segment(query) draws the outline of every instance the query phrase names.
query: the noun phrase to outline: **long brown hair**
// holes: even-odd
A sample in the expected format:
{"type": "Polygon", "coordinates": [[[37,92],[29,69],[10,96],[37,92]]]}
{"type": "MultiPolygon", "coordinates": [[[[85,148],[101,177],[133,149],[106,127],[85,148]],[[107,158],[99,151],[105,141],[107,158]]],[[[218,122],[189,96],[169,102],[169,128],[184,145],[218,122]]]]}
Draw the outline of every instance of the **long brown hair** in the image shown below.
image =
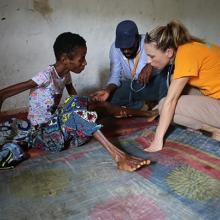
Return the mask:
{"type": "Polygon", "coordinates": [[[145,39],[145,43],[151,43],[151,42],[155,43],[157,48],[163,51],[164,51],[168,48],[172,48],[176,51],[178,47],[178,46],[191,42],[195,41],[198,42],[203,43],[205,42],[201,39],[191,35],[187,29],[181,22],[174,20],[170,22],[165,26],[161,26],[154,29],[149,33],[146,33],[145,39]]]}

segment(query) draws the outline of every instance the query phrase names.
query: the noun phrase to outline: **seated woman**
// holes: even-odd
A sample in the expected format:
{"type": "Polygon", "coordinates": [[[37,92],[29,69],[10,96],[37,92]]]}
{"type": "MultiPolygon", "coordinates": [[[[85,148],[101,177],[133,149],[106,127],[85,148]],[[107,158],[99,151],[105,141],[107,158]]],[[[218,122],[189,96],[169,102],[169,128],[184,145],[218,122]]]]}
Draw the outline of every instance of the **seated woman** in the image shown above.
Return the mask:
{"type": "Polygon", "coordinates": [[[217,139],[220,135],[220,116],[219,118],[220,107],[220,49],[217,45],[211,44],[207,44],[202,40],[191,35],[183,24],[177,21],[172,21],[165,26],[161,26],[146,34],[145,41],[145,49],[150,61],[151,65],[159,69],[163,69],[168,64],[174,67],[173,78],[169,87],[167,96],[160,102],[160,118],[154,139],[149,148],[144,149],[147,151],[152,152],[161,150],[163,146],[164,137],[173,118],[175,123],[194,129],[211,132],[212,136],[217,139]],[[187,84],[197,89],[201,92],[201,95],[183,95],[183,89],[187,84]]]}

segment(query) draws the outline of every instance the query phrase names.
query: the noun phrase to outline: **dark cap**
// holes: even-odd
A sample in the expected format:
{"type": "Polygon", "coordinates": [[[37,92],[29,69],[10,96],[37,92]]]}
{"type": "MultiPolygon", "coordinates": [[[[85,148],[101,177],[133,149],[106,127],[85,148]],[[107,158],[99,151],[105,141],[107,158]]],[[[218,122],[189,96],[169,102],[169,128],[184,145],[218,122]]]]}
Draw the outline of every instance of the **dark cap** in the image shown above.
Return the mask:
{"type": "Polygon", "coordinates": [[[121,22],[117,25],[116,32],[116,37],[115,44],[116,48],[130,48],[134,45],[136,37],[138,34],[138,30],[137,26],[133,21],[129,20],[125,20],[121,22]]]}

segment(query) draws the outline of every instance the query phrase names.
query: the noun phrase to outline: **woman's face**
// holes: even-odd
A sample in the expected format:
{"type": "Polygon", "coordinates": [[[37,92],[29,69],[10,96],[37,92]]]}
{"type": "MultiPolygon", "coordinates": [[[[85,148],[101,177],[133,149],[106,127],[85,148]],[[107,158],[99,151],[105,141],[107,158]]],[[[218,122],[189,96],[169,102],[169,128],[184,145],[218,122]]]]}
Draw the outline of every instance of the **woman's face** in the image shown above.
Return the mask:
{"type": "Polygon", "coordinates": [[[161,50],[156,48],[156,47],[155,43],[151,42],[152,43],[145,43],[145,50],[148,57],[148,60],[151,65],[157,69],[161,70],[169,63],[172,58],[174,54],[174,50],[170,48],[169,48],[164,52],[161,50]]]}
{"type": "Polygon", "coordinates": [[[86,58],[87,48],[85,47],[79,47],[74,50],[74,55],[70,58],[68,58],[68,69],[73,72],[75,73],[79,73],[82,72],[87,64],[86,60],[85,56],[86,58]]]}

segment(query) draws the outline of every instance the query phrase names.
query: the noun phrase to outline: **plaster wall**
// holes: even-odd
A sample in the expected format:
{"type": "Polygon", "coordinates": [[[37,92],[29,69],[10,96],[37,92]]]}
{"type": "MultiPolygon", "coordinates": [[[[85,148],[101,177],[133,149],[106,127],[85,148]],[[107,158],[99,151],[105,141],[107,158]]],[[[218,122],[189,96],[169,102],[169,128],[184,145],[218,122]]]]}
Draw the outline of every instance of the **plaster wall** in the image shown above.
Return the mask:
{"type": "MultiPolygon", "coordinates": [[[[96,89],[104,86],[107,80],[109,72],[109,64],[108,55],[110,46],[114,39],[116,26],[121,20],[128,19],[132,19],[137,23],[140,33],[145,33],[156,26],[165,24],[172,19],[179,19],[187,26],[191,33],[212,42],[220,43],[220,30],[219,21],[220,1],[216,0],[138,0],[113,0],[109,1],[105,0],[0,0],[0,89],[15,83],[21,82],[29,79],[37,73],[55,61],[52,48],[54,40],[58,34],[68,31],[78,33],[84,37],[87,41],[88,50],[87,57],[87,67],[80,75],[72,74],[73,82],[79,94],[88,94],[96,89]]],[[[28,97],[28,91],[21,94],[10,98],[5,101],[3,105],[3,110],[22,107],[27,105],[28,97]]]]}

